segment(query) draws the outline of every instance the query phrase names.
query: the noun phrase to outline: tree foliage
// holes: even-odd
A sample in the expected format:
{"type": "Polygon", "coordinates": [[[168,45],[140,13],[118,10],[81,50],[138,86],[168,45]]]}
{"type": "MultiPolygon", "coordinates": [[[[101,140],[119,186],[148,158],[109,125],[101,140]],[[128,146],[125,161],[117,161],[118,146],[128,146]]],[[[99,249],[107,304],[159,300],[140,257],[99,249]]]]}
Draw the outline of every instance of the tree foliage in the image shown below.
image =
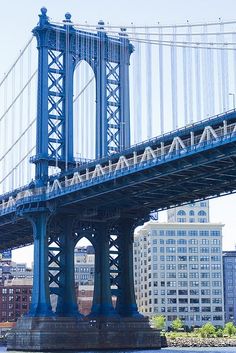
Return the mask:
{"type": "Polygon", "coordinates": [[[224,329],[224,333],[231,337],[233,335],[236,333],[236,328],[233,323],[234,322],[228,322],[227,324],[226,322],[224,329]]]}
{"type": "Polygon", "coordinates": [[[165,328],[166,319],[164,315],[156,315],[151,318],[151,323],[153,326],[153,327],[161,330],[165,328]]]}
{"type": "Polygon", "coordinates": [[[171,326],[174,331],[178,331],[183,328],[184,325],[181,319],[179,318],[175,318],[177,319],[173,320],[171,326]]]}
{"type": "Polygon", "coordinates": [[[216,328],[215,327],[212,323],[208,322],[209,323],[204,324],[200,330],[201,337],[214,337],[216,332],[216,328]]]}

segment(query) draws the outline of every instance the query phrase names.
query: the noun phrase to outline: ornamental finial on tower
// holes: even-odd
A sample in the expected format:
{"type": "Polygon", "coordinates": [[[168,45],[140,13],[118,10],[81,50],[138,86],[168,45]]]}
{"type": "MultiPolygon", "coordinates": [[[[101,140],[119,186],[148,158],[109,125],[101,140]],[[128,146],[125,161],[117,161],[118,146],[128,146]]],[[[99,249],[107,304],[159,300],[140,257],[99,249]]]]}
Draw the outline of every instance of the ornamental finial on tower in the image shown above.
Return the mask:
{"type": "Polygon", "coordinates": [[[39,16],[39,25],[41,26],[45,26],[43,25],[48,24],[49,20],[48,22],[49,19],[47,15],[47,9],[44,7],[42,7],[41,10],[41,14],[39,16]]]}
{"type": "Polygon", "coordinates": [[[70,13],[68,11],[65,15],[65,20],[62,22],[71,22],[71,17],[72,17],[70,13]]]}
{"type": "Polygon", "coordinates": [[[127,29],[125,27],[121,27],[120,30],[120,31],[119,35],[122,36],[127,36],[127,32],[126,34],[127,29]]]}
{"type": "Polygon", "coordinates": [[[98,26],[97,29],[104,29],[104,26],[105,24],[103,20],[99,20],[98,22],[98,26]]]}

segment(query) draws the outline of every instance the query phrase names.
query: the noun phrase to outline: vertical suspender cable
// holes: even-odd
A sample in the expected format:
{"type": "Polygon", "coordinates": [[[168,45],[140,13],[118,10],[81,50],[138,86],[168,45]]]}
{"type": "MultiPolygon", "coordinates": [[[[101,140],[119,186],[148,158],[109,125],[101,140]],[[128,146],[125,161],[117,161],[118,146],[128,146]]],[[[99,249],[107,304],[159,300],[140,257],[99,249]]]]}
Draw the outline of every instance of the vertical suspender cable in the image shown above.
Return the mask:
{"type": "MultiPolygon", "coordinates": [[[[208,72],[207,63],[208,65],[207,58],[207,47],[205,50],[205,47],[202,51],[202,81],[203,101],[203,114],[205,119],[208,115],[209,117],[209,108],[208,103],[209,99],[208,94],[208,72]]],[[[203,27],[203,31],[201,37],[203,43],[207,38],[207,27],[205,24],[203,27]]]]}
{"type": "MultiPolygon", "coordinates": [[[[11,126],[9,123],[8,127],[6,123],[8,115],[8,114],[4,117],[3,122],[3,143],[2,143],[4,154],[5,152],[6,141],[7,133],[7,129],[9,129],[12,133],[11,132],[12,139],[11,146],[13,143],[13,132],[14,130],[13,119],[9,119],[11,122],[11,126]]],[[[3,160],[2,176],[3,176],[5,172],[6,174],[7,168],[11,169],[14,162],[14,158],[11,159],[13,160],[7,162],[7,160],[6,160],[8,156],[5,156],[3,160]]],[[[7,91],[8,85],[8,81],[7,78],[4,82],[4,113],[7,109],[7,105],[8,101],[7,102],[8,89],[7,91]]],[[[3,184],[3,193],[7,190],[7,186],[5,181],[3,184]]],[[[2,179],[1,180],[4,178],[2,177],[2,179]]]]}
{"type": "Polygon", "coordinates": [[[207,50],[208,66],[207,64],[208,78],[208,84],[209,108],[209,115],[212,116],[214,115],[215,109],[215,105],[214,92],[215,92],[214,88],[215,84],[214,75],[214,64],[213,51],[213,47],[210,46],[207,50]]]}
{"type": "Polygon", "coordinates": [[[183,60],[183,95],[184,105],[183,103],[184,109],[184,125],[187,125],[188,121],[188,86],[187,69],[187,48],[183,46],[182,52],[183,60]]]}
{"type": "MultiPolygon", "coordinates": [[[[73,115],[73,134],[74,148],[74,152],[76,159],[79,158],[80,154],[80,131],[79,126],[80,118],[79,103],[79,99],[74,100],[73,110],[74,114],[73,115]]],[[[79,62],[80,58],[79,53],[79,47],[80,35],[77,31],[76,38],[76,50],[78,54],[78,60],[74,75],[74,85],[73,90],[75,94],[76,97],[78,95],[79,89],[78,84],[79,86],[79,62]]]]}
{"type": "MultiPolygon", "coordinates": [[[[192,49],[190,46],[187,50],[187,54],[188,62],[187,68],[188,76],[187,74],[188,80],[188,122],[193,122],[193,77],[192,79],[193,74],[192,55],[192,49]]],[[[192,29],[191,25],[188,25],[188,33],[187,35],[188,41],[191,45],[192,39],[192,29]]]]}
{"type": "Polygon", "coordinates": [[[134,97],[133,102],[134,100],[134,143],[139,143],[142,139],[142,128],[140,130],[140,126],[142,127],[142,110],[141,95],[141,91],[143,87],[141,85],[141,46],[139,42],[137,41],[138,37],[135,30],[135,26],[134,29],[134,37],[136,50],[134,53],[134,68],[133,72],[134,76],[133,81],[134,88],[133,86],[134,97]]]}
{"type": "MultiPolygon", "coordinates": [[[[233,92],[236,96],[236,46],[234,46],[233,57],[232,61],[233,61],[233,71],[234,81],[233,80],[234,87],[233,85],[234,89],[233,92]]],[[[232,42],[235,43],[236,43],[236,34],[235,32],[232,36],[232,42]]],[[[235,109],[236,108],[233,103],[233,109],[235,109]]]]}
{"type": "MultiPolygon", "coordinates": [[[[218,92],[218,102],[219,112],[223,112],[224,108],[223,110],[224,103],[223,105],[223,84],[222,77],[223,79],[222,64],[222,59],[221,50],[218,49],[217,52],[217,68],[218,78],[217,82],[218,92]]],[[[220,47],[221,37],[222,36],[218,35],[217,38],[218,45],[216,46],[220,47]]]]}
{"type": "Polygon", "coordinates": [[[200,49],[196,47],[194,50],[195,50],[195,90],[196,108],[196,119],[197,121],[201,120],[202,115],[201,102],[201,80],[200,61],[200,49]]]}
{"type": "Polygon", "coordinates": [[[94,34],[92,34],[92,36],[90,40],[90,65],[91,69],[90,70],[91,74],[90,74],[92,81],[88,88],[89,89],[90,105],[90,134],[89,153],[89,159],[91,159],[95,158],[95,109],[94,111],[95,105],[94,88],[95,82],[94,78],[95,74],[94,72],[95,68],[93,67],[94,57],[95,52],[94,49],[94,43],[95,45],[94,38],[94,34]]]}
{"type": "Polygon", "coordinates": [[[173,43],[171,46],[171,83],[170,81],[171,86],[172,106],[172,126],[173,130],[177,128],[178,127],[177,116],[177,61],[176,42],[176,27],[173,27],[173,31],[172,38],[173,43]]]}
{"type": "Polygon", "coordinates": [[[163,134],[165,129],[164,122],[164,81],[163,77],[164,73],[163,68],[163,47],[161,43],[162,39],[162,29],[163,28],[159,27],[159,43],[160,41],[159,48],[159,92],[160,110],[159,108],[160,116],[160,133],[163,134]]]}
{"type": "Polygon", "coordinates": [[[147,138],[149,139],[153,136],[152,121],[152,79],[153,81],[152,72],[152,50],[150,42],[150,35],[148,27],[147,26],[145,30],[146,32],[146,42],[147,40],[146,47],[146,111],[147,131],[147,138]]]}
{"type": "MultiPolygon", "coordinates": [[[[84,157],[85,150],[84,152],[84,114],[85,98],[83,93],[81,97],[80,112],[80,130],[81,148],[81,155],[84,159],[85,155],[84,157]]],[[[83,62],[81,66],[81,78],[79,81],[79,92],[83,89],[84,85],[84,79],[85,73],[84,71],[85,63],[83,62]]],[[[81,46],[85,51],[85,40],[84,35],[81,39],[82,43],[81,46]]],[[[84,57],[83,56],[83,61],[84,61],[84,57]]]]}
{"type": "MultiPolygon", "coordinates": [[[[20,106],[19,107],[19,135],[21,135],[23,128],[22,130],[23,120],[23,93],[21,93],[20,98],[20,103],[19,101],[20,106]]],[[[23,81],[24,73],[23,71],[24,67],[23,56],[21,56],[20,63],[20,91],[22,91],[23,85],[23,81]]],[[[23,165],[24,165],[24,161],[22,161],[22,162],[19,166],[19,182],[18,186],[23,185],[23,174],[24,170],[23,165]]],[[[19,161],[23,156],[23,149],[22,138],[19,143],[19,161]]]]}
{"type": "MultiPolygon", "coordinates": [[[[222,48],[221,53],[221,66],[222,82],[222,86],[223,106],[223,111],[225,111],[229,109],[229,94],[228,96],[229,90],[229,84],[228,65],[228,52],[226,49],[222,48]]],[[[222,23],[220,23],[220,30],[221,36],[220,34],[221,42],[224,43],[224,24],[222,23]]]]}
{"type": "MultiPolygon", "coordinates": [[[[30,80],[32,68],[31,66],[32,62],[31,63],[32,55],[32,47],[30,43],[28,51],[28,79],[29,83],[27,89],[27,122],[26,126],[28,127],[31,121],[31,99],[32,85],[30,80]]],[[[30,170],[30,162],[29,164],[27,159],[26,162],[26,174],[27,184],[30,180],[31,175],[30,170]]],[[[27,134],[27,135],[26,151],[27,155],[30,149],[30,139],[31,133],[30,135],[31,129],[27,134]]]]}

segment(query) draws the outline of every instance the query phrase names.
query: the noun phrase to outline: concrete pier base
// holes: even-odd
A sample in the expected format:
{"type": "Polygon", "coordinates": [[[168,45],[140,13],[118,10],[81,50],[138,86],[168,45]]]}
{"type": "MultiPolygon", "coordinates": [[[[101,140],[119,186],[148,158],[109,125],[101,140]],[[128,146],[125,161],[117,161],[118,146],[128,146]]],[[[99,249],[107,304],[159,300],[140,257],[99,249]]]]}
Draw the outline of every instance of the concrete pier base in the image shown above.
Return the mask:
{"type": "Polygon", "coordinates": [[[18,319],[16,327],[9,333],[7,340],[7,350],[32,351],[74,350],[124,349],[161,348],[160,330],[150,328],[147,318],[139,319],[132,318],[112,319],[103,318],[95,319],[90,319],[86,318],[82,319],[64,317],[36,318],[25,317],[18,319]]]}

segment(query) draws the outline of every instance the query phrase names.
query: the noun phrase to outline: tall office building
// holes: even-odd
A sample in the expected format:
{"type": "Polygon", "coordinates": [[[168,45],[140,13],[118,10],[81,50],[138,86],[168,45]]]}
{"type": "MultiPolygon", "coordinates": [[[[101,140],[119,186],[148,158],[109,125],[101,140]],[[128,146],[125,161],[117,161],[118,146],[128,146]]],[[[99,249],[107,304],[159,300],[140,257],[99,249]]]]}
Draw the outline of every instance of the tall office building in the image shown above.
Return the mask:
{"type": "Polygon", "coordinates": [[[134,268],[137,303],[140,311],[146,315],[162,314],[166,316],[167,327],[177,317],[181,318],[187,326],[200,326],[210,321],[215,325],[220,326],[224,325],[224,315],[222,253],[222,224],[209,222],[209,206],[207,201],[176,208],[168,211],[168,223],[152,221],[148,222],[135,232],[134,251],[134,268]]]}
{"type": "Polygon", "coordinates": [[[228,322],[234,322],[235,325],[236,323],[236,251],[224,251],[223,254],[223,266],[224,288],[224,292],[225,314],[225,321],[228,322]]]}

